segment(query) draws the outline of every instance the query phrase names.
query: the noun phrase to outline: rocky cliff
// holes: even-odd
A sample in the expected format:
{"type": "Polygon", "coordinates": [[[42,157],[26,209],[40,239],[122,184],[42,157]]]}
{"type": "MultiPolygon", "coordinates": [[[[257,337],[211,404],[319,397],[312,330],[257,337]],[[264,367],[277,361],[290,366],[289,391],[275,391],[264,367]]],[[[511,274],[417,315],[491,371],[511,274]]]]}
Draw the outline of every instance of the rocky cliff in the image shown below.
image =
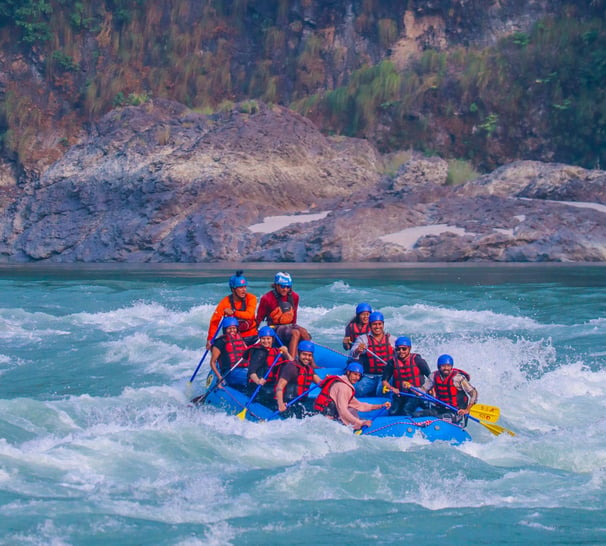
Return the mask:
{"type": "Polygon", "coordinates": [[[86,137],[34,181],[19,185],[14,173],[4,166],[0,186],[0,255],[3,261],[97,262],[338,261],[606,261],[606,172],[564,165],[522,161],[514,163],[459,186],[447,185],[447,162],[414,154],[394,173],[386,174],[384,158],[365,140],[324,136],[310,121],[285,108],[246,103],[222,114],[202,115],[174,102],[159,99],[141,106],[115,109],[90,128],[86,137]],[[289,214],[284,226],[258,227],[266,218],[289,214]]]}

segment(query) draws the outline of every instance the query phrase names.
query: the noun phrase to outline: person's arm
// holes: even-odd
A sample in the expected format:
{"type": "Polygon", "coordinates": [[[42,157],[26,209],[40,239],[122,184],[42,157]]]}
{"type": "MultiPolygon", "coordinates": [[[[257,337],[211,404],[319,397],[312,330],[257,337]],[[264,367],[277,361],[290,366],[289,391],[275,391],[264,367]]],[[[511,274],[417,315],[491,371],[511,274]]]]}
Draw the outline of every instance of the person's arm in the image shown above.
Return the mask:
{"type": "Polygon", "coordinates": [[[392,379],[394,370],[394,362],[390,359],[387,364],[384,368],[382,376],[382,382],[385,393],[388,389],[396,393],[398,389],[390,384],[389,381],[392,379]]]}
{"type": "Polygon", "coordinates": [[[257,350],[253,349],[250,354],[248,370],[248,376],[251,381],[257,385],[266,383],[265,382],[262,377],[258,376],[257,372],[260,368],[266,361],[266,352],[263,350],[257,350]]]}
{"type": "Polygon", "coordinates": [[[457,388],[461,389],[465,392],[468,397],[468,403],[466,409],[459,409],[458,414],[469,414],[469,411],[472,407],[477,401],[478,394],[476,389],[470,384],[464,375],[459,374],[454,378],[453,383],[457,388]]]}
{"type": "Polygon", "coordinates": [[[351,323],[348,323],[345,329],[345,333],[342,342],[343,349],[348,351],[352,348],[351,331],[352,328],[351,323]]]}
{"type": "Polygon", "coordinates": [[[286,405],[284,402],[284,390],[289,382],[282,376],[278,381],[276,388],[276,398],[278,406],[278,411],[282,412],[286,410],[286,405]]]}
{"type": "Polygon", "coordinates": [[[217,365],[218,358],[220,357],[221,351],[215,344],[211,350],[210,366],[217,378],[217,381],[222,381],[222,376],[219,369],[217,365]]]}
{"type": "Polygon", "coordinates": [[[361,428],[362,426],[370,424],[370,421],[361,419],[351,412],[349,408],[350,404],[351,390],[349,386],[339,381],[335,381],[329,390],[329,394],[331,398],[335,403],[339,417],[343,423],[357,429],[361,428]]]}
{"type": "Polygon", "coordinates": [[[368,339],[366,334],[360,336],[355,340],[350,352],[349,357],[358,360],[361,354],[366,350],[368,339]]]}
{"type": "Polygon", "coordinates": [[[349,403],[349,407],[359,411],[365,412],[379,409],[384,407],[388,408],[391,407],[391,402],[387,401],[383,403],[379,404],[372,404],[361,401],[354,397],[349,403]]]}
{"type": "Polygon", "coordinates": [[[416,354],[415,357],[415,362],[420,371],[423,376],[427,378],[431,375],[431,371],[429,366],[428,364],[420,355],[416,354]]]}
{"type": "Polygon", "coordinates": [[[299,301],[299,295],[293,291],[292,290],[293,304],[293,308],[294,312],[293,317],[293,324],[297,324],[297,320],[299,301]]]}
{"type": "Polygon", "coordinates": [[[430,391],[433,387],[434,385],[433,376],[434,378],[433,373],[430,373],[430,374],[426,379],[424,383],[421,387],[421,390],[425,392],[426,393],[430,391]]]}
{"type": "Polygon", "coordinates": [[[259,301],[259,305],[257,310],[256,319],[257,326],[260,326],[261,324],[266,318],[271,311],[270,304],[268,300],[268,294],[264,294],[259,301]]]}
{"type": "Polygon", "coordinates": [[[225,315],[225,309],[230,306],[228,297],[224,297],[219,303],[215,309],[211,317],[207,337],[206,349],[210,348],[210,342],[216,332],[220,322],[225,315]]]}

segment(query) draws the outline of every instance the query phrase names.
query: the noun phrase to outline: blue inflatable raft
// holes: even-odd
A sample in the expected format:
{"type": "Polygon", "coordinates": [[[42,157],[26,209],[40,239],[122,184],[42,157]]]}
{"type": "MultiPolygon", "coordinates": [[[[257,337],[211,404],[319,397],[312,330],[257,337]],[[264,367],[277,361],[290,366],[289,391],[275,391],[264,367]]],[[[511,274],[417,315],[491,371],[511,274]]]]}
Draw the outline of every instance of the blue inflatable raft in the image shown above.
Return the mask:
{"type": "MultiPolygon", "coordinates": [[[[432,417],[389,416],[380,414],[381,410],[360,413],[360,418],[372,420],[372,424],[361,433],[367,436],[390,437],[412,437],[419,434],[430,441],[444,441],[454,444],[460,444],[466,441],[470,441],[471,437],[465,429],[448,421],[432,417]]],[[[232,414],[237,414],[244,409],[249,399],[248,395],[228,386],[221,389],[214,389],[212,382],[204,402],[232,414]]],[[[342,374],[348,360],[346,355],[320,345],[316,345],[314,360],[320,368],[316,370],[319,376],[342,374]]],[[[273,410],[259,403],[253,402],[247,408],[246,419],[255,422],[281,419],[273,410]]],[[[385,398],[360,398],[361,401],[376,404],[384,402],[385,398]]],[[[310,392],[310,397],[317,396],[318,388],[310,392]]]]}

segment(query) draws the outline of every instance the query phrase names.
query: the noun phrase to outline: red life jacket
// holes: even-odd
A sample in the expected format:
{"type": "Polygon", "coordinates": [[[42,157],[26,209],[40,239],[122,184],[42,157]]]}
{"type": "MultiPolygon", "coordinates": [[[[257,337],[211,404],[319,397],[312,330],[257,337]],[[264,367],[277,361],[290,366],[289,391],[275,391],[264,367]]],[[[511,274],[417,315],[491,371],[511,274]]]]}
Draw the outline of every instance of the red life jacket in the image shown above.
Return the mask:
{"type": "Polygon", "coordinates": [[[333,384],[338,381],[342,382],[352,389],[351,396],[349,402],[353,399],[355,391],[353,387],[339,376],[327,376],[320,384],[321,391],[318,395],[314,404],[313,409],[322,413],[326,413],[331,403],[334,407],[335,403],[334,400],[330,397],[329,392],[333,384]]]}
{"type": "Polygon", "coordinates": [[[249,362],[245,359],[242,359],[244,352],[247,348],[247,345],[239,334],[232,336],[228,334],[224,334],[225,343],[225,347],[222,353],[222,363],[225,367],[230,368],[236,364],[241,358],[242,360],[238,366],[239,367],[247,367],[249,362]]]}
{"type": "Polygon", "coordinates": [[[314,374],[314,370],[312,366],[308,366],[303,364],[297,360],[298,361],[290,361],[297,367],[298,371],[296,382],[287,384],[284,390],[284,400],[289,401],[304,393],[310,386],[313,381],[314,374]]]}
{"type": "MultiPolygon", "coordinates": [[[[389,342],[390,334],[384,334],[382,342],[377,341],[372,335],[368,335],[368,349],[374,353],[384,361],[386,362],[393,358],[394,354],[394,350],[389,342]]],[[[382,374],[385,364],[385,363],[369,353],[366,353],[367,361],[367,366],[365,366],[365,373],[374,374],[382,374]]]]}
{"type": "Polygon", "coordinates": [[[276,307],[269,313],[268,320],[268,325],[288,325],[293,323],[295,314],[294,303],[294,299],[291,292],[288,293],[286,301],[274,290],[272,293],[276,302],[276,307]]]}
{"type": "MultiPolygon", "coordinates": [[[[265,365],[261,366],[256,372],[259,379],[263,378],[280,353],[280,349],[276,347],[270,347],[268,350],[263,347],[255,347],[255,350],[260,351],[266,351],[265,361],[265,365]]],[[[265,379],[265,384],[274,383],[278,380],[278,376],[280,372],[280,366],[282,363],[278,360],[265,379]]],[[[252,383],[253,381],[249,376],[248,380],[252,383]]]]}
{"type": "Polygon", "coordinates": [[[460,409],[465,409],[467,406],[468,398],[464,391],[460,390],[455,387],[453,382],[454,378],[457,374],[463,374],[469,382],[470,377],[467,372],[454,368],[453,367],[448,377],[443,378],[439,371],[436,371],[433,379],[435,391],[435,397],[442,401],[447,403],[460,409]]]}
{"type": "Polygon", "coordinates": [[[370,330],[368,323],[360,325],[353,319],[346,327],[345,336],[350,338],[352,344],[356,338],[363,334],[367,334],[370,330]]]}
{"type": "Polygon", "coordinates": [[[421,387],[424,381],[421,371],[416,364],[415,359],[416,354],[410,353],[407,358],[403,361],[398,358],[394,359],[394,371],[393,369],[394,386],[399,390],[403,390],[402,382],[410,382],[415,387],[421,387]]]}

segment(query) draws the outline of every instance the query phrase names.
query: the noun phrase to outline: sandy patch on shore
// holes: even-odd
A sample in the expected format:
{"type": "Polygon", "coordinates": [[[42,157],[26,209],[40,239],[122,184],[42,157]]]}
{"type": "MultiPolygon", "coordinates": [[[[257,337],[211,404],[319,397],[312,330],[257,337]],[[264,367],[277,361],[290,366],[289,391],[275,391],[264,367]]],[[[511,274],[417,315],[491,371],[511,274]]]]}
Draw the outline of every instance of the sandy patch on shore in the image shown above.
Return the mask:
{"type": "Polygon", "coordinates": [[[273,216],[264,218],[263,222],[249,226],[248,229],[256,233],[264,233],[266,234],[273,233],[289,225],[297,223],[306,223],[325,218],[331,211],[327,211],[316,213],[307,213],[307,211],[303,211],[303,213],[288,215],[273,216]]]}
{"type": "Polygon", "coordinates": [[[520,198],[528,201],[539,201],[567,205],[579,208],[589,208],[601,212],[606,213],[606,205],[600,203],[590,202],[563,201],[557,200],[549,200],[526,198],[520,198]]]}
{"type": "Polygon", "coordinates": [[[443,233],[448,232],[461,236],[469,234],[465,229],[454,226],[450,226],[446,224],[435,224],[437,225],[419,226],[405,229],[401,231],[385,235],[379,238],[385,242],[390,243],[412,250],[417,241],[422,237],[428,235],[439,235],[443,233]]]}

